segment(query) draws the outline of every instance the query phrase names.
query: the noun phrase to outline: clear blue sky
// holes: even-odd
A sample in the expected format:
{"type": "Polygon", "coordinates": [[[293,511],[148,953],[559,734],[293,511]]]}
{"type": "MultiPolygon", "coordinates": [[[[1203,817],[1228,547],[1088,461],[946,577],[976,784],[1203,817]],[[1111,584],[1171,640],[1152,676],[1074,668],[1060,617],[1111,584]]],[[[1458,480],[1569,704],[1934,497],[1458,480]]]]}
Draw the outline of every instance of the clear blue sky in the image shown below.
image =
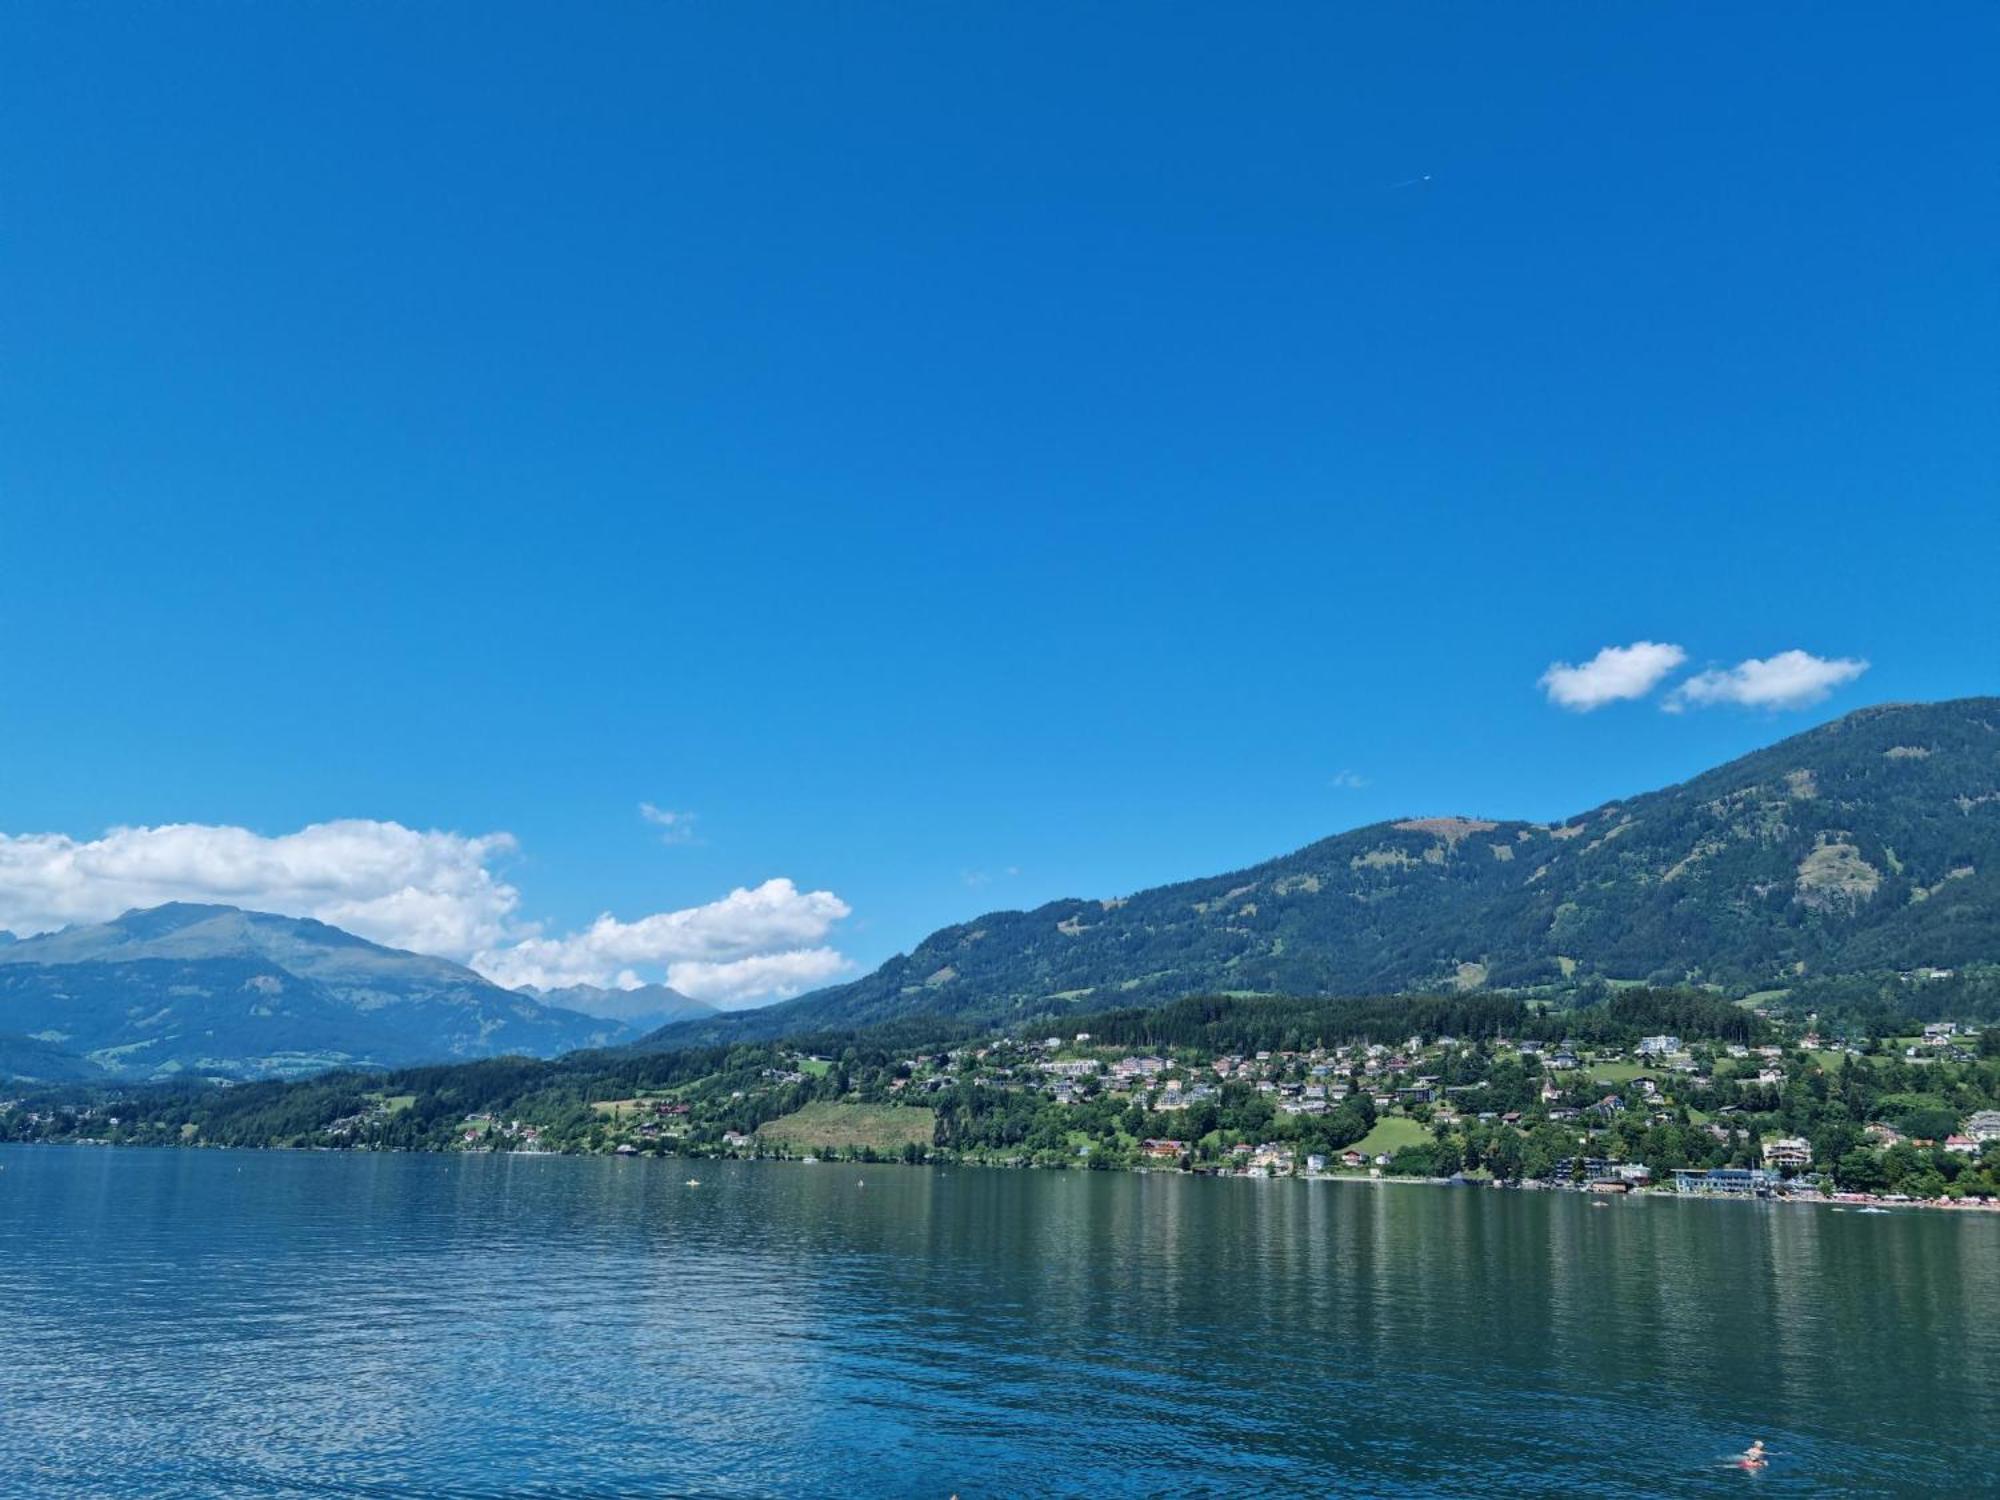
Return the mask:
{"type": "Polygon", "coordinates": [[[1669,780],[1863,702],[1985,693],[2000,685],[2000,364],[1999,11],[1992,7],[927,5],[13,5],[0,14],[0,830],[94,837],[113,825],[200,821],[278,834],[333,817],[516,836],[524,911],[558,927],[697,904],[777,875],[847,901],[841,948],[868,963],[974,911],[1220,871],[1374,818],[1424,810],[1553,817],[1669,780]],[[1581,713],[1552,706],[1536,683],[1547,666],[1641,639],[1682,645],[1690,672],[1795,649],[1872,666],[1807,708],[1660,711],[1661,695],[1581,713]],[[664,843],[638,803],[697,814],[693,841],[664,843]]]}

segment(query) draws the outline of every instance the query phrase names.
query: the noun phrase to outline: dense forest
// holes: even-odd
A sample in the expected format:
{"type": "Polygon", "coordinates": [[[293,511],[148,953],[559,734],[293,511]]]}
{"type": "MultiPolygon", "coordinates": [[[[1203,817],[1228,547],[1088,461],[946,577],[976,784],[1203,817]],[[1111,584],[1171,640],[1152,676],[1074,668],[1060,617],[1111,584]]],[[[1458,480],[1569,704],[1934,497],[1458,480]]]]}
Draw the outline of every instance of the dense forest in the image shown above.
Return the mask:
{"type": "Polygon", "coordinates": [[[1076,1026],[1098,1040],[1137,1047],[1198,1047],[1212,1052],[1303,1049],[1357,1042],[1398,1040],[1411,1035],[1483,1040],[1506,1036],[1552,1041],[1572,1038],[1593,1044],[1631,1046],[1641,1036],[1660,1032],[1745,1043],[1763,1039],[1770,1029],[1752,1013],[1719,997],[1691,991],[1639,989],[1614,994],[1600,1002],[1558,1012],[1511,996],[1483,995],[1388,997],[1373,1000],[1193,997],[1154,1009],[1128,1008],[1075,1019],[1076,1026]]]}

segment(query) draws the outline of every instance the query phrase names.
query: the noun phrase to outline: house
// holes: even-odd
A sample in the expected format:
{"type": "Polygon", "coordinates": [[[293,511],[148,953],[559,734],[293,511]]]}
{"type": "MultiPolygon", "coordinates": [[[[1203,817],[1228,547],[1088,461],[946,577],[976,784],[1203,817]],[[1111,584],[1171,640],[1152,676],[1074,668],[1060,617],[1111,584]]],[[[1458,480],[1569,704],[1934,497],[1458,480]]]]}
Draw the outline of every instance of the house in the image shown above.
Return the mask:
{"type": "Polygon", "coordinates": [[[1306,1160],[1306,1169],[1309,1173],[1318,1174],[1325,1172],[1328,1165],[1328,1159],[1324,1154],[1309,1154],[1306,1160]]]}
{"type": "Polygon", "coordinates": [[[1786,1075],[1782,1069],[1767,1067],[1760,1070],[1757,1076],[1757,1083],[1762,1086],[1783,1087],[1786,1081],[1786,1075]]]}
{"type": "Polygon", "coordinates": [[[1627,1106],[1621,1097],[1615,1094],[1608,1094],[1590,1107],[1592,1112],[1608,1119],[1625,1112],[1627,1106]]]}
{"type": "Polygon", "coordinates": [[[1676,1169],[1674,1173],[1676,1190],[1680,1192],[1708,1195],[1745,1196],[1766,1192],[1777,1184],[1777,1174],[1762,1169],[1721,1167],[1706,1170],[1694,1169],[1676,1169]]]}
{"type": "Polygon", "coordinates": [[[1809,1167],[1812,1162],[1812,1151],[1810,1143],[1802,1137],[1781,1137],[1763,1143],[1763,1156],[1767,1168],[1798,1169],[1809,1167]]]}
{"type": "Polygon", "coordinates": [[[1965,1123],[1965,1133],[1980,1144],[2000,1140],[2000,1110],[1983,1110],[1970,1115],[1965,1123]]]}
{"type": "Polygon", "coordinates": [[[1259,1168],[1278,1173],[1288,1173],[1293,1169],[1294,1157],[1291,1151],[1274,1143],[1264,1143],[1257,1146],[1251,1157],[1250,1164],[1253,1170],[1259,1168]]]}
{"type": "Polygon", "coordinates": [[[1548,1175],[1557,1182],[1573,1181],[1579,1176],[1587,1184],[1617,1177],[1614,1163],[1602,1158],[1588,1157],[1579,1161],[1573,1158],[1564,1158],[1555,1163],[1548,1175]]]}
{"type": "Polygon", "coordinates": [[[752,1137],[748,1134],[731,1130],[724,1133],[722,1139],[723,1146],[731,1148],[737,1148],[749,1145],[752,1141],[752,1137]]]}
{"type": "Polygon", "coordinates": [[[1980,1154],[1980,1143],[1968,1135],[1954,1134],[1946,1138],[1944,1148],[1947,1152],[1970,1156],[1980,1154]]]}
{"type": "Polygon", "coordinates": [[[1084,1059],[1043,1062],[1040,1067],[1043,1072],[1059,1078],[1080,1078],[1093,1076],[1098,1072],[1099,1064],[1094,1060],[1084,1059]]]}
{"type": "Polygon", "coordinates": [[[1187,1150],[1186,1142],[1175,1139],[1163,1138],[1159,1139],[1147,1139],[1142,1142],[1141,1153],[1146,1159],[1156,1161],[1178,1162],[1187,1150]]]}
{"type": "Polygon", "coordinates": [[[1340,1158],[1342,1165],[1351,1169],[1357,1169],[1367,1164],[1368,1159],[1365,1153],[1354,1149],[1349,1149],[1342,1152],[1340,1158]]]}
{"type": "Polygon", "coordinates": [[[1640,1057],[1665,1057],[1682,1050],[1681,1040],[1678,1036],[1663,1034],[1643,1037],[1638,1043],[1637,1052],[1640,1057]]]}

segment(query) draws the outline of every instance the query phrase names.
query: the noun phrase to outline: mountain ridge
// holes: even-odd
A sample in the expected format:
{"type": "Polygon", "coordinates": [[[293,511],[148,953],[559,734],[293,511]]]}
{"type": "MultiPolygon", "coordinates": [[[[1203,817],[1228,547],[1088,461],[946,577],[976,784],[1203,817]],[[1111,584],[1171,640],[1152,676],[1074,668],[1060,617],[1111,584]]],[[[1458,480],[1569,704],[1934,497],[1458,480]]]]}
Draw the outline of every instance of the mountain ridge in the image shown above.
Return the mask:
{"type": "Polygon", "coordinates": [[[524,986],[517,992],[530,995],[540,1003],[611,1021],[643,1031],[685,1020],[713,1017],[721,1013],[718,1008],[663,984],[648,984],[625,989],[580,984],[549,988],[524,986]]]}
{"type": "Polygon", "coordinates": [[[720,1022],[677,1023],[647,1040],[657,1044],[866,1024],[925,1014],[985,1022],[1113,1004],[1153,1004],[1204,992],[1348,995],[1573,985],[1593,980],[1751,987],[1811,976],[1974,962],[2000,950],[2000,698],[1980,697],[1933,704],[1887,703],[1858,710],[1668,786],[1611,801],[1555,823],[1503,818],[1415,817],[1362,826],[1239,870],[1098,900],[1067,898],[1026,911],[996,911],[941,929],[864,977],[720,1022]]]}
{"type": "MultiPolygon", "coordinates": [[[[520,1052],[541,1056],[624,1041],[633,1033],[626,1025],[551,1006],[498,986],[451,960],[386,947],[317,920],[201,903],[168,903],[0,945],[0,1032],[18,1034],[116,1077],[166,1077],[185,1072],[247,1077],[304,1073],[332,1066],[382,1067],[520,1052]]],[[[60,1060],[46,1049],[35,1056],[50,1064],[60,1060]]]]}

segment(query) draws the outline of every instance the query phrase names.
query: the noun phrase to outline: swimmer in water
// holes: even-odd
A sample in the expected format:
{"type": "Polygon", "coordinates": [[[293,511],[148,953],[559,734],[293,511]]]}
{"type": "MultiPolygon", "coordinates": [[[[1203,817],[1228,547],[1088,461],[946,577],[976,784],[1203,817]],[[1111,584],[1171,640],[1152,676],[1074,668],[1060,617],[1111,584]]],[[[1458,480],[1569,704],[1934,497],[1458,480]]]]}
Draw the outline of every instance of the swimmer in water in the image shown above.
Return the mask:
{"type": "Polygon", "coordinates": [[[1761,1439],[1754,1440],[1738,1461],[1743,1468],[1752,1470],[1764,1468],[1767,1462],[1765,1445],[1761,1439]]]}

